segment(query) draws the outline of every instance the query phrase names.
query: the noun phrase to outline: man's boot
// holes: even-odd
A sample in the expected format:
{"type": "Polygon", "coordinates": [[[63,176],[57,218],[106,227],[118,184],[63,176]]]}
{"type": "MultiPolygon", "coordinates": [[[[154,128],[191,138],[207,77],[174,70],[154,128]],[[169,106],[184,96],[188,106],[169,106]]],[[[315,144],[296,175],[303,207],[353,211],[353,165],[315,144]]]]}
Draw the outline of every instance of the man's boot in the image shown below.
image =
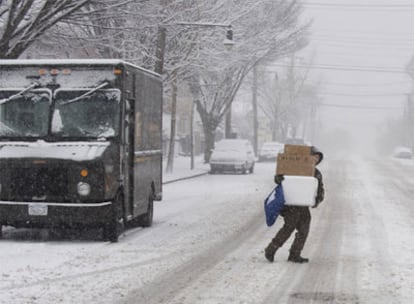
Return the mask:
{"type": "Polygon", "coordinates": [[[271,243],[265,248],[265,257],[268,261],[272,263],[274,260],[274,256],[277,249],[278,248],[271,243]]]}
{"type": "Polygon", "coordinates": [[[309,261],[309,259],[308,258],[304,258],[299,255],[301,254],[290,254],[288,258],[289,263],[290,262],[299,263],[308,263],[309,261]]]}

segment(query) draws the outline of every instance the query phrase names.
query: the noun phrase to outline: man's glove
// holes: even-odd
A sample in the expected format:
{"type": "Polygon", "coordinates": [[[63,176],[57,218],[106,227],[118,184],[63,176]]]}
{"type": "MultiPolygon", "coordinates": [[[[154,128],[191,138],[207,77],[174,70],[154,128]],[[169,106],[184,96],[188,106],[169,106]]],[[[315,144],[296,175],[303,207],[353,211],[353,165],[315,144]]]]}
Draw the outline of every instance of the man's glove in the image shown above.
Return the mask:
{"type": "Polygon", "coordinates": [[[279,185],[284,180],[284,176],[282,175],[275,175],[274,178],[274,182],[279,185]]]}

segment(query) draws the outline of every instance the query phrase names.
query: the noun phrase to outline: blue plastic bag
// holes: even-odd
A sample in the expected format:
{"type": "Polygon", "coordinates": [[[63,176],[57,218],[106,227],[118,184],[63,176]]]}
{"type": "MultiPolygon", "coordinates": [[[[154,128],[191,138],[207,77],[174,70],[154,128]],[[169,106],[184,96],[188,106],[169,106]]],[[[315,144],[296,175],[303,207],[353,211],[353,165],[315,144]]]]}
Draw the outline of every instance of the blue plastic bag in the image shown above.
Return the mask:
{"type": "Polygon", "coordinates": [[[266,223],[269,227],[273,225],[281,211],[284,206],[285,201],[282,184],[278,184],[268,196],[265,200],[264,203],[264,207],[266,219],[266,223]]]}

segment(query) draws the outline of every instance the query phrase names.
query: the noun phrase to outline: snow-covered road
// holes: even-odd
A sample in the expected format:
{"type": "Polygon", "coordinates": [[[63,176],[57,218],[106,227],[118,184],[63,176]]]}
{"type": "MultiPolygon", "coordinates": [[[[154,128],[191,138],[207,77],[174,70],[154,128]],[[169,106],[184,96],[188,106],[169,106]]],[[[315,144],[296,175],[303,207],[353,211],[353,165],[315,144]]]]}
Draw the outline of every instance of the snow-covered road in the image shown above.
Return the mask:
{"type": "Polygon", "coordinates": [[[283,222],[280,217],[272,228],[266,227],[263,212],[263,200],[272,187],[272,179],[275,167],[272,163],[258,163],[253,175],[209,175],[164,185],[164,202],[156,202],[154,226],[148,229],[128,229],[116,244],[97,241],[92,230],[90,238],[50,239],[40,231],[32,232],[30,238],[27,230],[4,229],[4,239],[0,241],[0,303],[158,303],[179,304],[210,303],[264,304],[271,303],[411,303],[414,296],[414,226],[412,221],[414,214],[414,162],[393,159],[369,160],[355,157],[347,160],[330,160],[321,167],[327,192],[326,202],[312,212],[311,230],[303,255],[310,258],[310,264],[297,265],[286,261],[291,240],[275,254],[275,263],[271,264],[264,259],[263,250],[283,222]]]}

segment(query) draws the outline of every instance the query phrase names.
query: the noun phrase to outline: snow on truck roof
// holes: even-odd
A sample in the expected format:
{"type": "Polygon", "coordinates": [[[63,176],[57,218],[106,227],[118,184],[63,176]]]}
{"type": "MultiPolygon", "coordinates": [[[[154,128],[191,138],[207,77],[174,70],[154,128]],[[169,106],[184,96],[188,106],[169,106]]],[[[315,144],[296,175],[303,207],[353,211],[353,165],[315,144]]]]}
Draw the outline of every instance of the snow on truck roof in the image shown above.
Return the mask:
{"type": "Polygon", "coordinates": [[[86,65],[84,66],[93,65],[97,66],[102,65],[127,65],[135,68],[158,77],[160,77],[160,75],[150,70],[141,67],[120,59],[2,59],[0,62],[0,66],[26,66],[49,65],[53,66],[60,65],[86,65]]]}

